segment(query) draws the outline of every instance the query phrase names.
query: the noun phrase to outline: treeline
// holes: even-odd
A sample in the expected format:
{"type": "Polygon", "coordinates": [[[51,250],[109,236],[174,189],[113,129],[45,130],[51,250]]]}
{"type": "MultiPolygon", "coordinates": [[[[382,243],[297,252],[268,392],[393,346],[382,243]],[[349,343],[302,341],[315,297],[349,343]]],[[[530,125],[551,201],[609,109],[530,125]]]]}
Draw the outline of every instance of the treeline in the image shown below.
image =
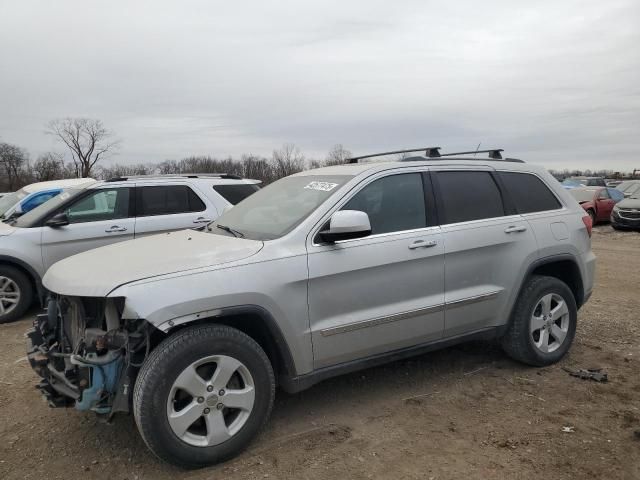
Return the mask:
{"type": "MultiPolygon", "coordinates": [[[[306,157],[295,144],[286,144],[276,150],[268,157],[246,154],[239,157],[220,158],[209,156],[192,156],[177,160],[168,160],[152,163],[125,165],[119,164],[105,165],[83,165],[75,155],[69,163],[63,154],[54,152],[42,154],[32,161],[27,151],[21,147],[7,143],[0,143],[0,192],[14,191],[30,183],[70,178],[77,178],[86,174],[88,166],[89,176],[99,179],[106,179],[124,176],[162,174],[213,173],[227,173],[260,180],[265,184],[306,169],[345,163],[352,153],[339,144],[334,146],[323,159],[314,159],[306,157]]],[[[607,178],[629,178],[630,174],[605,169],[597,170],[566,169],[562,170],[549,169],[551,173],[560,180],[572,176],[599,176],[607,178]]]]}
{"type": "MultiPolygon", "coordinates": [[[[246,154],[238,158],[228,157],[222,159],[210,156],[192,156],[179,160],[167,160],[155,163],[124,165],[119,164],[95,166],[90,173],[93,178],[106,179],[124,176],[162,174],[213,173],[227,173],[260,180],[266,184],[305,169],[344,163],[352,154],[341,145],[335,145],[322,160],[307,158],[294,144],[285,144],[279,149],[273,151],[272,155],[268,157],[246,154]]],[[[17,146],[6,143],[0,143],[0,191],[14,191],[30,183],[70,178],[78,178],[82,174],[76,162],[66,162],[62,154],[51,152],[39,156],[32,162],[27,151],[17,146]]]]}
{"type": "Polygon", "coordinates": [[[616,171],[609,169],[592,170],[588,169],[583,170],[577,169],[564,169],[562,170],[552,169],[547,170],[555,177],[561,179],[577,176],[600,177],[614,179],[621,179],[630,177],[633,174],[629,173],[616,171]]]}

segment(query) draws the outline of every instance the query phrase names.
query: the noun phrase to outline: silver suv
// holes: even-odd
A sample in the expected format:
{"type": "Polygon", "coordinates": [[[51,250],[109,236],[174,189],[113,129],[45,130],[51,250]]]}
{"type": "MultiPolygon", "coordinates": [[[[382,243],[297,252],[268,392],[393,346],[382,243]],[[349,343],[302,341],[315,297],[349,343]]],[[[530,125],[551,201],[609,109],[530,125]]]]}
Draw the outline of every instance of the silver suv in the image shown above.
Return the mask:
{"type": "Polygon", "coordinates": [[[86,185],[77,184],[16,219],[12,217],[0,223],[0,323],[8,322],[21,317],[29,307],[35,297],[44,299],[45,292],[42,286],[41,279],[47,269],[63,258],[105,245],[168,231],[204,227],[219,216],[224,210],[257,190],[259,181],[223,174],[182,175],[121,177],[102,182],[92,181],[86,185]]]}
{"type": "Polygon", "coordinates": [[[390,163],[355,163],[303,172],[277,181],[238,204],[201,232],[181,231],[108,246],[63,260],[48,270],[43,283],[53,293],[46,314],[39,316],[29,336],[29,360],[42,379],[39,387],[53,406],[70,406],[107,415],[132,411],[143,440],[160,459],[186,467],[197,467],[228,459],[243,449],[265,423],[272,408],[276,386],[295,393],[329,377],[473,339],[499,338],[508,356],[536,367],[559,361],[570,347],[575,333],[578,309],[589,299],[593,285],[595,258],[590,246],[591,218],[546,170],[513,160],[448,157],[430,149],[428,155],[390,163]]]}

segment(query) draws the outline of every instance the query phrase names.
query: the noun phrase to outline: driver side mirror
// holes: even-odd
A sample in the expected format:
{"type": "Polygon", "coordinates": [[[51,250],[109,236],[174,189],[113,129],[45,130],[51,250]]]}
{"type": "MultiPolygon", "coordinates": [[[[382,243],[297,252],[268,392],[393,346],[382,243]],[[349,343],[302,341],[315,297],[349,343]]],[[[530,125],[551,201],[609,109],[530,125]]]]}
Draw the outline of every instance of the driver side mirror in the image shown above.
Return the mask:
{"type": "Polygon", "coordinates": [[[365,237],[371,234],[371,227],[369,218],[366,212],[355,210],[342,210],[334,213],[331,217],[328,229],[318,233],[321,240],[327,243],[334,243],[341,240],[353,239],[365,237]]]}
{"type": "Polygon", "coordinates": [[[45,225],[50,227],[55,228],[64,226],[69,225],[69,221],[68,217],[66,213],[62,212],[55,215],[46,221],[45,225]]]}

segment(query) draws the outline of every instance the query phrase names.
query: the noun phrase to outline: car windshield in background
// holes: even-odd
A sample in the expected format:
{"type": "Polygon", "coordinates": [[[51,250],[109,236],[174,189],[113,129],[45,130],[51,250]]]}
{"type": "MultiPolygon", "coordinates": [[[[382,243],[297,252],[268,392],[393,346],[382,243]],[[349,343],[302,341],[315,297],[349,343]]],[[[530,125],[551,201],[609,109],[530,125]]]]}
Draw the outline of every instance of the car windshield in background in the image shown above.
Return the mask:
{"type": "Polygon", "coordinates": [[[640,181],[636,180],[629,181],[624,181],[614,188],[620,191],[624,192],[625,196],[632,196],[630,195],[638,196],[640,193],[640,181]]]}
{"type": "Polygon", "coordinates": [[[8,194],[0,198],[0,216],[2,216],[12,207],[17,203],[28,195],[24,188],[19,190],[8,194]]]}
{"type": "Polygon", "coordinates": [[[596,191],[595,189],[572,189],[568,192],[579,202],[592,201],[595,195],[596,191]]]}
{"type": "Polygon", "coordinates": [[[76,196],[85,190],[83,189],[65,189],[59,194],[30,211],[21,216],[15,221],[14,225],[18,227],[29,228],[36,224],[45,216],[57,209],[71,198],[76,196]]]}
{"type": "Polygon", "coordinates": [[[581,183],[577,180],[573,180],[570,178],[565,178],[562,182],[562,184],[566,187],[580,187],[584,184],[581,183]]]}
{"type": "Polygon", "coordinates": [[[212,188],[226,200],[233,205],[235,205],[260,189],[259,184],[229,184],[225,185],[214,185],[212,188]]]}
{"type": "Polygon", "coordinates": [[[223,214],[217,221],[209,225],[208,230],[213,233],[225,235],[235,235],[257,240],[270,240],[278,238],[286,234],[299,224],[312,212],[343,185],[353,177],[346,175],[338,175],[326,176],[319,175],[315,176],[293,176],[284,178],[273,183],[253,194],[237,205],[223,214]]]}

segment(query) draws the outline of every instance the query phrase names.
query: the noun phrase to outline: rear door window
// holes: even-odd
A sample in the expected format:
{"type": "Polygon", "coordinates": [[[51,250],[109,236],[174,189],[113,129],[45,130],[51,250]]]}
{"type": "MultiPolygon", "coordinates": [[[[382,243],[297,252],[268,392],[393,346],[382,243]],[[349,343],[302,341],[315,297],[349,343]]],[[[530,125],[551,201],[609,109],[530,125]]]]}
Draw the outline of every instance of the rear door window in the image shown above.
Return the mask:
{"type": "Polygon", "coordinates": [[[212,189],[219,194],[227,201],[231,204],[235,205],[260,189],[257,184],[228,184],[226,185],[214,185],[212,189]]]}
{"type": "Polygon", "coordinates": [[[200,212],[206,210],[206,205],[191,188],[185,185],[164,185],[162,186],[142,186],[136,188],[136,204],[137,216],[147,216],[162,215],[195,212],[200,212]]]}
{"type": "Polygon", "coordinates": [[[440,171],[435,173],[434,177],[438,185],[440,196],[440,201],[438,208],[441,224],[446,224],[491,218],[500,217],[505,215],[504,205],[500,191],[490,172],[484,171],[440,171]]]}
{"type": "Polygon", "coordinates": [[[561,204],[548,187],[536,176],[528,173],[506,172],[499,172],[499,175],[510,198],[515,205],[517,212],[521,214],[552,210],[561,208],[561,204]]]}

